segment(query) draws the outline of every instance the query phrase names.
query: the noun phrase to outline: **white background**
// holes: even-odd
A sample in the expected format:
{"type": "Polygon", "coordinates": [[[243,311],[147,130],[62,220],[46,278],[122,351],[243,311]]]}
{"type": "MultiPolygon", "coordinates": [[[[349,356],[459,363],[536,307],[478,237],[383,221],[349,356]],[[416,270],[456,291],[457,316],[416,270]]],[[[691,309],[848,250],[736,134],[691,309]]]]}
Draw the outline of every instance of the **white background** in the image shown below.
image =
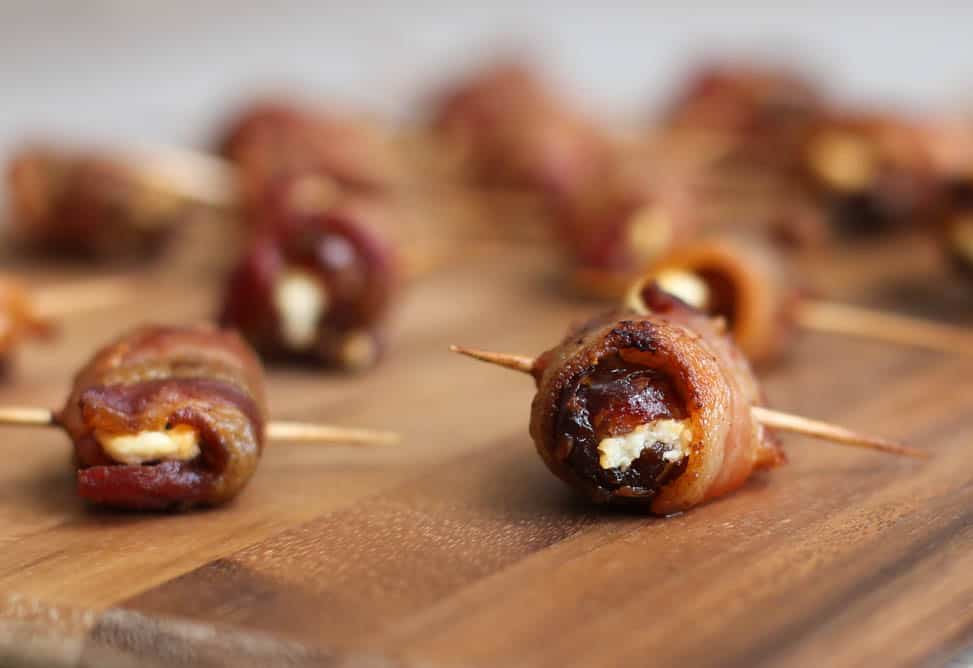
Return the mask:
{"type": "Polygon", "coordinates": [[[129,1],[8,3],[0,2],[0,154],[28,135],[53,134],[79,138],[203,143],[227,109],[253,91],[293,89],[321,99],[398,118],[412,116],[430,85],[490,49],[505,46],[527,47],[561,80],[574,86],[592,108],[608,117],[645,117],[687,67],[702,55],[726,52],[763,55],[772,59],[806,63],[846,96],[925,108],[971,99],[973,91],[973,3],[858,6],[829,2],[805,9],[693,2],[670,6],[650,3],[635,8],[607,3],[500,2],[477,7],[438,1],[413,4],[263,2],[145,2],[129,1]]]}

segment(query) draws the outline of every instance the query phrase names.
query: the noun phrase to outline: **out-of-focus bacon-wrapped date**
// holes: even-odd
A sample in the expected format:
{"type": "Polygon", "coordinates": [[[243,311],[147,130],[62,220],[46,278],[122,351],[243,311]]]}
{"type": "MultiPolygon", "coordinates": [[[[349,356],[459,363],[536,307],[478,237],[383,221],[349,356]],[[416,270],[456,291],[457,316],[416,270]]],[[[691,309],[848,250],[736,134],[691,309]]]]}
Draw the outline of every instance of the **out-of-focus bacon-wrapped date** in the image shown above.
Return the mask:
{"type": "Polygon", "coordinates": [[[707,317],[664,293],[646,289],[645,302],[652,310],[648,313],[620,312],[594,319],[568,335],[560,345],[538,357],[533,370],[538,389],[532,405],[530,431],[539,454],[554,474],[595,501],[638,506],[659,515],[684,510],[737,489],[756,469],[773,467],[784,460],[777,439],[751,416],[751,406],[762,404],[760,389],[743,355],[726,336],[716,330],[707,317]]]}
{"type": "Polygon", "coordinates": [[[832,222],[839,230],[853,234],[873,234],[897,229],[918,227],[929,219],[936,192],[936,168],[924,127],[902,118],[887,115],[834,113],[822,116],[808,133],[804,145],[799,176],[810,194],[825,206],[832,222]]]}
{"type": "Polygon", "coordinates": [[[967,177],[956,176],[943,186],[943,193],[940,198],[938,218],[945,252],[958,268],[973,277],[973,170],[967,177]]]}
{"type": "Polygon", "coordinates": [[[256,356],[236,334],[207,327],[186,328],[147,326],[135,330],[99,351],[75,378],[73,388],[58,419],[73,441],[78,469],[78,494],[96,504],[128,509],[177,509],[222,504],[237,495],[255,472],[264,443],[266,407],[262,371],[256,356]]]}
{"type": "Polygon", "coordinates": [[[602,174],[611,164],[612,156],[608,143],[595,128],[584,119],[553,107],[545,111],[537,109],[519,119],[512,119],[489,138],[476,158],[479,178],[487,185],[503,188],[522,189],[554,202],[574,196],[602,174]]]}
{"type": "Polygon", "coordinates": [[[789,346],[796,332],[795,315],[804,292],[794,282],[772,249],[753,240],[746,241],[723,238],[701,241],[679,248],[659,261],[643,276],[630,287],[627,304],[638,310],[644,288],[654,292],[656,285],[711,316],[723,320],[737,344],[753,363],[763,363],[778,358],[789,346]]]}
{"type": "Polygon", "coordinates": [[[643,176],[622,175],[609,178],[587,196],[566,203],[560,208],[557,218],[559,239],[566,253],[572,285],[575,290],[588,296],[617,298],[623,294],[631,281],[655,261],[673,248],[689,241],[698,230],[699,221],[693,206],[690,188],[687,183],[643,176]]]}
{"type": "Polygon", "coordinates": [[[396,156],[389,143],[373,128],[362,123],[331,116],[302,105],[271,102],[251,105],[234,121],[219,144],[220,153],[238,165],[240,192],[245,204],[258,204],[271,183],[280,178],[298,173],[306,174],[315,173],[319,180],[331,179],[333,190],[344,189],[363,194],[381,194],[393,188],[399,177],[400,167],[396,156]]]}
{"type": "Polygon", "coordinates": [[[821,94],[812,83],[791,72],[740,66],[709,66],[701,69],[691,78],[666,113],[666,124],[671,128],[716,134],[731,138],[740,157],[779,164],[794,154],[810,121],[818,114],[822,106],[821,94]]]}
{"type": "Polygon", "coordinates": [[[933,217],[935,221],[944,252],[962,272],[973,275],[973,117],[947,117],[927,121],[925,137],[938,179],[933,217]]]}
{"type": "Polygon", "coordinates": [[[534,72],[523,63],[513,60],[505,60],[490,65],[445,92],[436,102],[431,123],[435,131],[460,152],[467,155],[474,151],[474,147],[483,137],[491,134],[510,117],[515,109],[540,103],[548,96],[546,89],[534,72]]]}
{"type": "Polygon", "coordinates": [[[14,235],[21,241],[40,250],[103,259],[130,259],[155,254],[163,248],[166,240],[189,214],[189,204],[186,199],[155,184],[133,166],[107,156],[90,153],[71,153],[43,148],[28,148],[15,155],[7,168],[14,235]]]}
{"type": "Polygon", "coordinates": [[[476,182],[486,187],[528,191],[545,199],[571,197],[604,172],[613,157],[610,142],[587,118],[561,99],[529,69],[519,63],[503,62],[483,70],[444,96],[434,116],[433,127],[452,148],[476,182]]]}
{"type": "Polygon", "coordinates": [[[39,315],[34,308],[25,285],[13,277],[0,275],[0,371],[6,366],[18,344],[25,339],[49,334],[52,328],[52,324],[39,315]]]}
{"type": "Polygon", "coordinates": [[[228,281],[220,322],[237,329],[263,354],[271,358],[301,360],[347,369],[368,367],[378,359],[381,340],[380,326],[388,310],[398,284],[398,263],[393,248],[383,239],[381,220],[386,213],[384,205],[373,200],[346,198],[334,206],[320,210],[278,209],[279,219],[264,224],[228,281]]]}

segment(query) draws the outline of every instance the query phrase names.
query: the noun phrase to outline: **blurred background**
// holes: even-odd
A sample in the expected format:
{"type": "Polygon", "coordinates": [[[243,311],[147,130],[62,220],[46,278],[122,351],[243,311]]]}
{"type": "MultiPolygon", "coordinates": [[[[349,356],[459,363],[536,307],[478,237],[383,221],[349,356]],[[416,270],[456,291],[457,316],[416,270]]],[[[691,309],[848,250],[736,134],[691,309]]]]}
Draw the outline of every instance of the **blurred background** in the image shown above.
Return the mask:
{"type": "Polygon", "coordinates": [[[766,58],[782,64],[800,63],[821,76],[840,96],[917,108],[959,104],[970,99],[973,82],[973,50],[968,39],[973,6],[962,3],[909,3],[900,7],[884,3],[819,3],[813,8],[783,8],[764,2],[741,7],[716,2],[644,3],[635,8],[619,3],[500,2],[481,5],[435,1],[416,3],[243,3],[222,0],[190,3],[134,3],[117,1],[4,3],[0,7],[0,78],[5,88],[0,106],[0,151],[32,132],[200,144],[208,139],[228,108],[247,99],[248,93],[296,89],[313,96],[398,119],[411,117],[432,86],[479,60],[492,49],[521,49],[538,60],[553,76],[582,93],[591,108],[608,118],[638,118],[658,104],[701,56],[731,53],[766,58]]]}

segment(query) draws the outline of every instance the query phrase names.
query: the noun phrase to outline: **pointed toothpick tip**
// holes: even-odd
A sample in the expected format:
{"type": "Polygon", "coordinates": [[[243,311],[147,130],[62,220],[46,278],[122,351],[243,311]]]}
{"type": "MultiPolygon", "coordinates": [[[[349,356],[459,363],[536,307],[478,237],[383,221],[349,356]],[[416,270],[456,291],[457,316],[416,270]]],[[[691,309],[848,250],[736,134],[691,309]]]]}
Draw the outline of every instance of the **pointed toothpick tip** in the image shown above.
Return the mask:
{"type": "Polygon", "coordinates": [[[767,427],[800,434],[813,438],[830,441],[834,443],[878,451],[889,454],[908,457],[919,460],[931,460],[931,453],[880,437],[854,431],[841,426],[759,406],[752,406],[751,411],[754,418],[767,427]]]}
{"type": "Polygon", "coordinates": [[[530,357],[489,351],[453,345],[448,349],[452,352],[467,356],[477,360],[507,368],[516,371],[529,374],[533,372],[535,363],[535,359],[530,357]]]}

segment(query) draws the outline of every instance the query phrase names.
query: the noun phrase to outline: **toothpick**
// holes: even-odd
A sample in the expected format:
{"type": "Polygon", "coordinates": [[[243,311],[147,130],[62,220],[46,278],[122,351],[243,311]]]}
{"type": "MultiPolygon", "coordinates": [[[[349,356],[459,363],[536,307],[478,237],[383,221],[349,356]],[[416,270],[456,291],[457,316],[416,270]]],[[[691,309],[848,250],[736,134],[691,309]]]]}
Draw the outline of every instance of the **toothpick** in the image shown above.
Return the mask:
{"type": "Polygon", "coordinates": [[[930,459],[930,453],[896,443],[883,438],[859,433],[837,425],[812,419],[759,406],[751,406],[751,413],[756,420],[768,427],[800,434],[845,445],[864,448],[917,459],[930,459]]]}
{"type": "Polygon", "coordinates": [[[216,208],[229,209],[237,204],[237,175],[235,166],[227,160],[201,152],[161,145],[140,145],[126,149],[122,159],[133,166],[145,185],[173,195],[180,196],[216,208]]]}
{"type": "MultiPolygon", "coordinates": [[[[392,445],[399,442],[399,437],[396,433],[342,427],[320,424],[296,422],[277,421],[267,424],[265,435],[270,441],[313,442],[321,444],[362,445],[392,445]]],[[[0,406],[0,425],[27,427],[62,427],[52,410],[34,407],[0,406]]]]}
{"type": "Polygon", "coordinates": [[[39,427],[59,427],[55,416],[52,411],[46,409],[33,407],[0,406],[0,424],[8,426],[39,427]]]}
{"type": "MultiPolygon", "coordinates": [[[[755,420],[769,427],[801,434],[844,445],[871,449],[891,454],[919,459],[927,459],[931,456],[926,452],[879,437],[859,433],[840,426],[758,406],[751,406],[751,414],[755,420]]],[[[524,373],[531,373],[534,367],[535,359],[529,357],[460,347],[453,345],[450,350],[482,361],[524,373]]]]}
{"type": "Polygon", "coordinates": [[[517,355],[493,352],[451,345],[449,350],[481,361],[500,366],[516,371],[529,374],[533,371],[535,363],[535,359],[530,357],[517,355]]]}
{"type": "Polygon", "coordinates": [[[955,354],[973,355],[973,335],[966,329],[945,324],[930,322],[912,317],[875,311],[867,308],[824,301],[807,301],[802,303],[797,313],[797,321],[805,327],[819,331],[856,336],[955,354]]]}
{"type": "Polygon", "coordinates": [[[118,306],[134,298],[139,293],[139,288],[130,277],[113,277],[70,284],[64,284],[37,290],[33,296],[35,314],[43,319],[52,319],[64,314],[91,311],[118,306]]]}

